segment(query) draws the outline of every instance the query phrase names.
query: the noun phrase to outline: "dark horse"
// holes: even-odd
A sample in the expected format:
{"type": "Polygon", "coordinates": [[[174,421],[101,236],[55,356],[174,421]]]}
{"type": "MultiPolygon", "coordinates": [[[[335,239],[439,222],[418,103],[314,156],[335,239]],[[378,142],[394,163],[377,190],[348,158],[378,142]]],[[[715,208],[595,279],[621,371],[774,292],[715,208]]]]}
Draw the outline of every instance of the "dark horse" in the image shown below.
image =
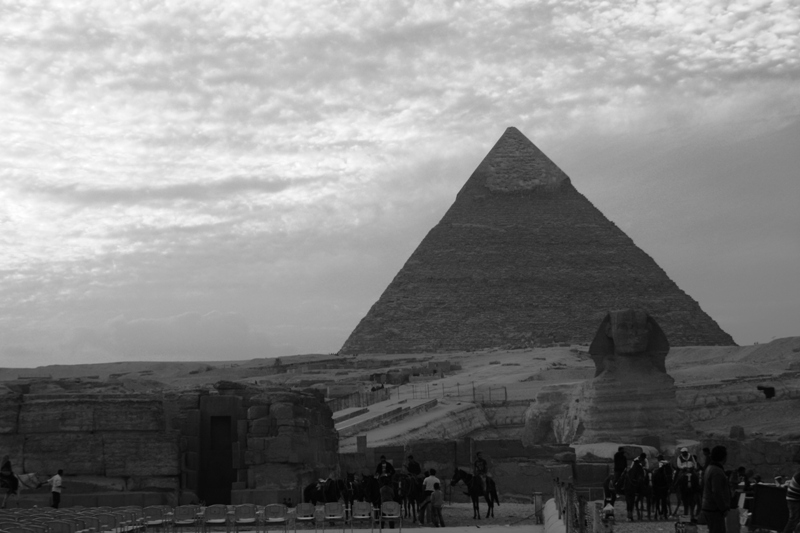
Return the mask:
{"type": "Polygon", "coordinates": [[[453,486],[457,485],[459,481],[463,481],[468,491],[466,494],[472,499],[473,507],[474,519],[480,519],[479,501],[479,497],[483,495],[488,505],[486,517],[494,516],[493,511],[495,502],[499,507],[499,501],[494,481],[491,477],[487,477],[487,486],[485,491],[481,476],[474,476],[460,469],[456,469],[455,473],[449,485],[453,486]]]}
{"type": "Polygon", "coordinates": [[[685,470],[676,472],[675,484],[676,490],[679,497],[678,505],[676,507],[675,512],[676,516],[680,507],[683,504],[683,514],[694,518],[696,513],[697,501],[702,493],[698,474],[690,470],[685,470]]]}
{"type": "Polygon", "coordinates": [[[411,516],[413,522],[417,522],[417,511],[420,505],[425,498],[425,492],[420,479],[410,474],[404,473],[398,473],[396,476],[396,493],[403,508],[404,518],[411,516]]]}
{"type": "Polygon", "coordinates": [[[312,483],[305,487],[303,491],[303,497],[305,502],[310,502],[315,505],[319,502],[323,503],[332,502],[336,502],[340,499],[344,486],[344,482],[340,480],[328,479],[312,483]]]}

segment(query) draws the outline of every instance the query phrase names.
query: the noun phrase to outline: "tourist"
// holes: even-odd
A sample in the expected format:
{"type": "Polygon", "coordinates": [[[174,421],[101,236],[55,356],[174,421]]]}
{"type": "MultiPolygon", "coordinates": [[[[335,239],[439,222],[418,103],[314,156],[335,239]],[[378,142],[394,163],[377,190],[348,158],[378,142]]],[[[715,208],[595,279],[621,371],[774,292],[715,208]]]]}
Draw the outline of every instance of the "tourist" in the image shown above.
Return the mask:
{"type": "Polygon", "coordinates": [[[634,522],[633,511],[636,507],[638,519],[642,520],[641,511],[636,505],[637,496],[641,493],[645,480],[645,473],[639,456],[635,459],[627,473],[625,481],[625,489],[627,517],[629,521],[634,522]]]}
{"type": "Polygon", "coordinates": [[[0,487],[6,488],[7,491],[3,499],[2,508],[6,507],[7,500],[9,496],[14,495],[18,500],[18,492],[19,482],[13,471],[13,469],[8,455],[5,455],[0,462],[0,487]]]}
{"type": "Polygon", "coordinates": [[[409,474],[417,478],[421,475],[421,467],[419,463],[415,461],[413,455],[408,455],[408,462],[406,466],[406,469],[409,474]]]}
{"type": "Polygon", "coordinates": [[[789,480],[787,487],[786,500],[789,515],[787,523],[783,530],[783,533],[793,533],[800,521],[800,470],[789,480]]]}
{"type": "Polygon", "coordinates": [[[444,497],[440,487],[440,483],[435,483],[434,487],[434,491],[431,496],[432,514],[434,527],[445,527],[445,526],[442,514],[442,509],[444,501],[444,497]]]}
{"type": "Polygon", "coordinates": [[[376,477],[380,478],[385,477],[392,478],[395,472],[393,465],[387,461],[385,456],[380,456],[380,461],[376,469],[376,477]]]}
{"type": "Polygon", "coordinates": [[[615,481],[619,480],[621,475],[627,468],[627,457],[625,452],[624,447],[620,446],[617,451],[614,455],[614,465],[615,481]]]}
{"type": "Polygon", "coordinates": [[[60,504],[61,496],[61,492],[63,488],[62,481],[63,470],[59,469],[56,475],[52,476],[52,477],[46,481],[51,485],[52,507],[58,509],[60,504]]]}
{"type": "Polygon", "coordinates": [[[676,466],[679,472],[696,471],[699,467],[698,461],[694,455],[690,454],[688,448],[682,447],[676,461],[676,466]]]}
{"type": "Polygon", "coordinates": [[[616,501],[616,496],[615,483],[617,480],[617,473],[611,473],[605,480],[603,485],[604,495],[604,506],[611,504],[613,507],[616,501]]]}
{"type": "Polygon", "coordinates": [[[483,479],[487,474],[488,470],[488,466],[486,460],[482,456],[482,452],[476,452],[476,458],[474,464],[474,474],[482,477],[483,479]]]}
{"type": "Polygon", "coordinates": [[[727,449],[723,446],[716,446],[711,450],[710,462],[704,470],[703,483],[702,512],[706,521],[709,533],[726,533],[725,517],[731,508],[731,492],[723,467],[727,459],[727,449]]]}
{"type": "MultiPolygon", "coordinates": [[[[425,519],[426,511],[431,500],[433,492],[435,491],[435,485],[441,483],[439,479],[436,476],[436,470],[431,468],[428,475],[423,481],[423,488],[425,492],[425,497],[420,506],[420,524],[425,524],[425,519]]],[[[432,519],[433,513],[431,509],[427,514],[428,514],[430,521],[432,519]]]]}

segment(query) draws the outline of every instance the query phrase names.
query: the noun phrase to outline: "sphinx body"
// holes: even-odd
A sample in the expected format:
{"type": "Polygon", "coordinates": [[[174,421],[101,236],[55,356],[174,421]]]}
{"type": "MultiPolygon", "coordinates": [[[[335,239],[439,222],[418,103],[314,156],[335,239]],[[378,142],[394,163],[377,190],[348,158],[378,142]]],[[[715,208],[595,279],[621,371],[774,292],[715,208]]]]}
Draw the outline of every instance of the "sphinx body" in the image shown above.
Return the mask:
{"type": "Polygon", "coordinates": [[[526,436],[529,443],[545,440],[553,440],[560,443],[639,442],[645,437],[657,437],[663,442],[673,442],[677,434],[690,430],[678,414],[675,381],[666,373],[665,360],[670,347],[665,335],[654,319],[642,310],[627,309],[609,312],[600,325],[589,350],[596,367],[595,378],[556,394],[551,390],[542,392],[526,414],[526,436]],[[558,405],[551,403],[555,398],[558,405]]]}

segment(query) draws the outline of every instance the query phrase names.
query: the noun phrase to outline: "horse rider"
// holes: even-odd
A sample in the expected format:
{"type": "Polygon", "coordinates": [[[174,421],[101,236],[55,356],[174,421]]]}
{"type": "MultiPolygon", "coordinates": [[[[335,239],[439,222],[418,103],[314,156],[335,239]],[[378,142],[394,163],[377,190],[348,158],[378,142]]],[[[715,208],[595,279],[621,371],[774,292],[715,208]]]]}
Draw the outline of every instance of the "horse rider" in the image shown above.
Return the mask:
{"type": "Polygon", "coordinates": [[[488,475],[488,465],[486,461],[482,456],[482,452],[476,452],[476,458],[474,464],[474,475],[479,476],[485,482],[488,475]]]}
{"type": "Polygon", "coordinates": [[[408,455],[408,462],[406,468],[407,472],[415,478],[419,478],[421,476],[422,472],[420,464],[416,461],[414,459],[413,455],[408,455]]]}
{"type": "Polygon", "coordinates": [[[676,459],[676,466],[679,473],[695,473],[699,466],[696,456],[690,454],[688,448],[684,447],[680,449],[680,453],[676,459]]]}
{"type": "Polygon", "coordinates": [[[8,490],[7,491],[3,499],[2,507],[5,508],[8,496],[13,495],[18,498],[19,481],[15,475],[8,455],[5,455],[0,462],[0,485],[8,490]]]}
{"type": "Polygon", "coordinates": [[[385,456],[382,455],[376,469],[376,477],[380,479],[380,478],[387,477],[392,478],[395,473],[395,469],[392,464],[387,461],[385,456]]]}

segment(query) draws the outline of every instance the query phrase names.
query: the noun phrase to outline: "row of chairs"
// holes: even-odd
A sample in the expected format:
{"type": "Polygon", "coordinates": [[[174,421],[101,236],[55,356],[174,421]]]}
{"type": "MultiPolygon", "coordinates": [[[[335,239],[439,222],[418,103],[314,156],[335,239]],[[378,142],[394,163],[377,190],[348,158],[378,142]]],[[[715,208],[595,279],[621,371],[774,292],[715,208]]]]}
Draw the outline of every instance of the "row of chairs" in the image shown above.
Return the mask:
{"type": "MultiPolygon", "coordinates": [[[[212,527],[221,526],[229,533],[232,526],[234,533],[251,529],[259,533],[259,528],[266,533],[270,526],[283,527],[285,533],[291,518],[288,508],[281,504],[270,504],[261,509],[253,504],[242,504],[230,508],[226,505],[212,505],[204,508],[194,505],[185,505],[174,508],[163,506],[111,508],[107,507],[95,508],[72,507],[63,509],[44,508],[0,510],[0,533],[146,533],[147,528],[166,533],[170,529],[175,533],[185,527],[195,533],[208,533],[212,527]]],[[[402,532],[402,516],[400,504],[396,502],[386,502],[376,509],[369,502],[354,502],[352,509],[340,503],[327,503],[319,508],[310,503],[297,504],[294,514],[294,528],[296,533],[299,524],[307,523],[314,526],[315,533],[320,525],[325,532],[326,524],[341,522],[343,533],[348,522],[352,532],[356,522],[368,522],[373,532],[377,523],[381,529],[384,522],[398,522],[402,532]]]]}
{"type": "MultiPolygon", "coordinates": [[[[320,522],[324,533],[326,523],[342,522],[342,533],[349,522],[352,533],[357,522],[368,522],[373,532],[377,523],[381,531],[385,522],[398,522],[400,532],[402,532],[402,512],[401,505],[397,502],[389,501],[376,508],[370,502],[354,502],[351,509],[338,502],[325,503],[320,513],[313,504],[307,503],[298,504],[295,510],[295,533],[300,522],[313,523],[316,532],[320,522]]],[[[265,515],[265,524],[269,521],[270,517],[265,515]]]]}

